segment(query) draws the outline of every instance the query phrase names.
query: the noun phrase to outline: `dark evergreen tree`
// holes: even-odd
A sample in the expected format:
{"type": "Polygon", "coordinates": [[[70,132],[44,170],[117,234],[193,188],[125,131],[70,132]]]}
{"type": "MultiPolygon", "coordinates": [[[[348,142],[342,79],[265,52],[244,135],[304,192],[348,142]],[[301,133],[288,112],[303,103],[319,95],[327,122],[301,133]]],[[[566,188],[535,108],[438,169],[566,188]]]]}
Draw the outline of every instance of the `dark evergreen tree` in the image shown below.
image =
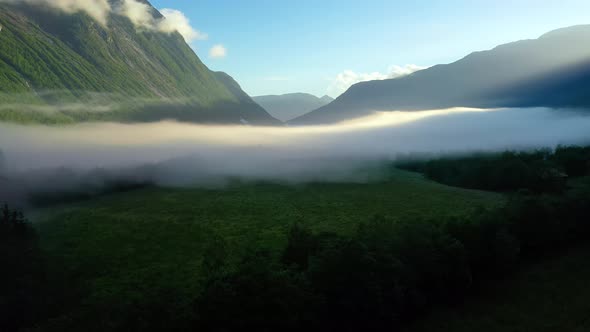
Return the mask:
{"type": "Polygon", "coordinates": [[[42,310],[44,296],[43,287],[44,277],[43,268],[36,232],[24,217],[22,212],[10,209],[6,204],[0,210],[0,271],[0,313],[0,331],[17,331],[26,327],[30,327],[38,320],[42,310]]]}

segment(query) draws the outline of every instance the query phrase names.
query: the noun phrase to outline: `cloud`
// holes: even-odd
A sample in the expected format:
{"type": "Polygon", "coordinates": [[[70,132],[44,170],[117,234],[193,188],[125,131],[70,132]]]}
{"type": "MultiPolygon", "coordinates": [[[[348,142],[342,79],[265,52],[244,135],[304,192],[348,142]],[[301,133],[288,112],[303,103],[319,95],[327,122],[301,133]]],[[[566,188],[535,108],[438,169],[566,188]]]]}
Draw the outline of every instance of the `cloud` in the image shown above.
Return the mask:
{"type": "Polygon", "coordinates": [[[159,10],[166,19],[159,22],[158,27],[160,31],[169,33],[177,31],[183,36],[185,40],[189,43],[196,40],[204,40],[208,38],[208,35],[201,32],[195,29],[191,26],[190,21],[185,15],[185,14],[178,10],[166,8],[159,10]]]}
{"type": "Polygon", "coordinates": [[[165,8],[160,11],[164,18],[159,18],[154,15],[154,8],[147,4],[136,0],[124,0],[118,9],[118,13],[129,18],[134,25],[138,28],[168,33],[179,32],[188,44],[196,40],[200,40],[207,39],[207,35],[197,30],[191,26],[190,21],[185,14],[178,10],[165,8]]]}
{"type": "Polygon", "coordinates": [[[223,45],[219,44],[217,44],[212,47],[209,52],[209,56],[212,58],[223,58],[227,56],[227,50],[223,45]]]}
{"type": "Polygon", "coordinates": [[[134,0],[124,0],[121,5],[118,9],[119,14],[125,16],[137,27],[155,30],[156,26],[156,22],[154,16],[152,12],[152,8],[148,5],[134,0]]]}
{"type": "Polygon", "coordinates": [[[347,70],[337,75],[333,80],[327,90],[328,94],[333,96],[337,96],[343,93],[354,84],[366,81],[392,79],[408,75],[417,71],[429,68],[412,64],[402,66],[394,65],[389,67],[387,72],[383,73],[379,72],[365,73],[357,73],[351,70],[347,70]]]}
{"type": "Polygon", "coordinates": [[[11,3],[27,3],[33,5],[39,5],[48,7],[62,11],[66,13],[71,13],[84,12],[104,26],[107,25],[108,16],[111,10],[111,7],[108,0],[0,0],[0,2],[11,3]]]}
{"type": "Polygon", "coordinates": [[[155,15],[155,9],[146,3],[135,0],[124,0],[118,5],[112,8],[108,0],[0,0],[0,3],[26,3],[31,5],[44,6],[68,13],[84,12],[104,26],[108,26],[108,18],[110,13],[114,13],[129,18],[136,28],[167,33],[179,32],[183,36],[187,43],[199,40],[207,39],[207,35],[199,31],[191,26],[190,21],[182,12],[174,9],[166,8],[162,9],[161,13],[164,17],[160,18],[155,15]]]}

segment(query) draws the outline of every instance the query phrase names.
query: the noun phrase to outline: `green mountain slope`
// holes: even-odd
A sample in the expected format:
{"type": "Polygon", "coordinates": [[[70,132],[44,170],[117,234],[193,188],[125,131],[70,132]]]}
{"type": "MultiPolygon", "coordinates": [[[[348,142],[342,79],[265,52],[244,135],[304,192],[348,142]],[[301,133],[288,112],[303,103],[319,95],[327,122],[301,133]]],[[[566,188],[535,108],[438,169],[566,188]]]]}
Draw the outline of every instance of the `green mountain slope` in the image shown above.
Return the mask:
{"type": "MultiPolygon", "coordinates": [[[[279,123],[253,102],[248,102],[235,86],[228,86],[203,64],[179,33],[170,34],[136,28],[128,18],[114,14],[110,15],[108,26],[104,27],[85,14],[66,14],[45,8],[18,4],[0,4],[0,77],[0,119],[37,122],[42,117],[54,118],[44,120],[56,122],[90,120],[154,120],[154,113],[163,118],[179,118],[183,120],[206,122],[238,122],[243,118],[254,123],[272,124],[279,123]],[[83,103],[89,107],[65,107],[65,103],[83,103]],[[176,111],[167,116],[165,105],[173,105],[176,111]],[[50,106],[51,114],[39,105],[50,106]],[[236,114],[236,109],[243,109],[245,114],[236,114]],[[153,111],[154,104],[162,109],[157,112],[153,111]],[[101,106],[98,113],[92,106],[101,106]],[[247,117],[253,114],[257,115],[251,119],[247,117]]],[[[154,17],[161,17],[160,13],[153,9],[154,17]]]]}

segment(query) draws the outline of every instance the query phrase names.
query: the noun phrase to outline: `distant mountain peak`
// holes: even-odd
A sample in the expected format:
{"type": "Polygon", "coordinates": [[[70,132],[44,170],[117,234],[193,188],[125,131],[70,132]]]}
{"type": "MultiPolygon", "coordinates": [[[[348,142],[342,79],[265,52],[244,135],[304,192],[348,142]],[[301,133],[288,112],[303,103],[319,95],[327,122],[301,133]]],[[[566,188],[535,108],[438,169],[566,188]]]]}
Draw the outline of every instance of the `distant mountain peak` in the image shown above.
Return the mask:
{"type": "Polygon", "coordinates": [[[334,98],[330,96],[326,95],[325,95],[320,98],[320,99],[328,103],[334,101],[334,98]]]}
{"type": "Polygon", "coordinates": [[[287,121],[326,105],[333,100],[331,97],[327,96],[320,98],[308,93],[287,93],[289,94],[258,96],[252,98],[273,116],[283,121],[287,121]]]}

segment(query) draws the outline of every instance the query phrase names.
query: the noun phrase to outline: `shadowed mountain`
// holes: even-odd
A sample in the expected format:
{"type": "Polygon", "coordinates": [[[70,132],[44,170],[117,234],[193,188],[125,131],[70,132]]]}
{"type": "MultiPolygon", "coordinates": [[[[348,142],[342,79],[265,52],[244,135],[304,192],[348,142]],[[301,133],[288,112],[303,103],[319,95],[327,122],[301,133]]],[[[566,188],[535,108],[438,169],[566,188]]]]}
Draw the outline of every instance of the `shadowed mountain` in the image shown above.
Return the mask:
{"type": "MultiPolygon", "coordinates": [[[[84,13],[68,14],[39,5],[28,5],[23,2],[0,3],[0,80],[0,120],[23,122],[39,122],[54,123],[105,120],[112,121],[148,121],[166,119],[206,122],[239,123],[242,119],[255,124],[280,124],[247,96],[235,81],[225,74],[214,73],[205,66],[179,33],[164,33],[153,29],[137,28],[127,17],[111,12],[106,27],[84,13]]],[[[153,6],[152,15],[156,21],[165,19],[153,6]]],[[[113,8],[120,5],[120,0],[111,0],[113,8]]]]}
{"type": "Polygon", "coordinates": [[[291,93],[293,94],[276,95],[272,95],[252,97],[253,99],[273,116],[278,119],[285,121],[290,120],[314,110],[328,104],[334,100],[334,99],[326,95],[321,98],[319,98],[313,95],[304,93],[291,93]]]}
{"type": "Polygon", "coordinates": [[[536,40],[525,40],[499,46],[489,51],[475,52],[454,63],[432,67],[401,78],[379,81],[362,82],[353,86],[333,102],[312,112],[291,121],[291,124],[310,124],[331,123],[367,115],[375,111],[436,109],[455,107],[476,107],[481,108],[504,107],[590,107],[590,24],[561,29],[546,34],[536,40]]]}

